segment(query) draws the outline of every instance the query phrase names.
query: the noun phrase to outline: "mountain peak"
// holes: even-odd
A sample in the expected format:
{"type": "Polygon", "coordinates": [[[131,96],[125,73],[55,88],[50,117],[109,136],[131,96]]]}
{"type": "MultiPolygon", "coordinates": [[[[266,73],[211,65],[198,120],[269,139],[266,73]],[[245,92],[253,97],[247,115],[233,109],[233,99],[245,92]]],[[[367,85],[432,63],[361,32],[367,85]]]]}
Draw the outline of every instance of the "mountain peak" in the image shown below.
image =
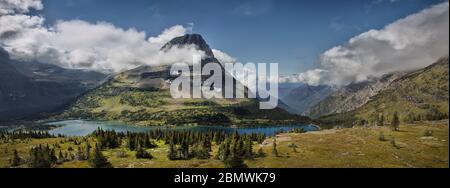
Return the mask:
{"type": "Polygon", "coordinates": [[[187,34],[182,36],[174,38],[162,47],[161,50],[167,50],[175,46],[195,45],[198,49],[204,51],[207,56],[211,58],[215,57],[211,49],[204,39],[200,34],[187,34]]]}

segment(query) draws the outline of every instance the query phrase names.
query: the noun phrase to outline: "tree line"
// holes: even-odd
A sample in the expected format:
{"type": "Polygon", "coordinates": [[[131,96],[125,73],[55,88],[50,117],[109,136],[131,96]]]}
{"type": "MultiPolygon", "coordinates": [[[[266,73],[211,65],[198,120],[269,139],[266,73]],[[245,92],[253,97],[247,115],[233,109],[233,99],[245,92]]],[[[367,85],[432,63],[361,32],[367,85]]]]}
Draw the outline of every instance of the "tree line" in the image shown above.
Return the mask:
{"type": "MultiPolygon", "coordinates": [[[[111,149],[123,147],[135,152],[136,158],[147,159],[153,159],[153,155],[145,149],[158,147],[156,141],[161,141],[168,146],[168,151],[167,156],[169,160],[187,160],[192,158],[203,159],[208,159],[212,157],[211,154],[213,143],[219,146],[219,151],[215,158],[223,161],[226,167],[244,167],[243,159],[251,159],[257,156],[262,156],[261,151],[256,154],[253,151],[253,142],[262,143],[266,137],[264,134],[253,133],[240,135],[236,132],[214,131],[212,130],[203,132],[188,130],[155,129],[147,132],[138,133],[134,132],[117,132],[113,130],[103,130],[99,128],[95,131],[86,137],[78,138],[69,137],[60,143],[68,142],[72,142],[76,147],[69,146],[66,151],[61,149],[61,146],[57,143],[50,145],[40,145],[30,148],[28,153],[28,157],[24,158],[19,155],[15,148],[10,162],[11,166],[15,167],[23,165],[34,168],[49,168],[62,163],[75,160],[82,161],[88,161],[91,166],[97,168],[108,167],[112,167],[101,151],[107,149],[111,149]],[[90,142],[94,139],[94,143],[90,142]]],[[[23,138],[21,139],[55,137],[45,132],[17,132],[0,134],[2,138],[6,137],[23,138]]]]}

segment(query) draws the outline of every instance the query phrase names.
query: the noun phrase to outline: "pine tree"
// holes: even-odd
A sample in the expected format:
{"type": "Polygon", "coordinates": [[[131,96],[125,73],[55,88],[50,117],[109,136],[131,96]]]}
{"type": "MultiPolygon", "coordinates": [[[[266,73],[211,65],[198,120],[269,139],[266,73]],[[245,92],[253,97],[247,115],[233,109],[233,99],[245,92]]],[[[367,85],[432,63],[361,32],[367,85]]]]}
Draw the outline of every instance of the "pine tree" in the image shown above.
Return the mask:
{"type": "Polygon", "coordinates": [[[90,157],[90,153],[91,145],[90,147],[89,143],[86,144],[85,153],[84,160],[88,160],[90,157]]]}
{"type": "Polygon", "coordinates": [[[226,168],[246,168],[247,166],[244,162],[242,158],[242,157],[236,155],[236,154],[232,154],[224,160],[225,169],[226,168]]]}
{"type": "Polygon", "coordinates": [[[278,153],[277,149],[276,138],[274,138],[273,141],[273,145],[272,154],[277,157],[278,157],[278,153]]]}
{"type": "Polygon", "coordinates": [[[377,125],[380,126],[384,126],[384,119],[385,119],[383,114],[380,114],[378,118],[378,120],[377,125]]]}
{"type": "Polygon", "coordinates": [[[184,159],[188,159],[189,157],[189,145],[187,141],[185,140],[183,140],[181,146],[181,158],[184,159]]]}
{"type": "Polygon", "coordinates": [[[192,154],[195,157],[199,159],[209,159],[211,155],[210,154],[208,149],[204,147],[203,148],[203,144],[196,144],[193,149],[192,154]]]}
{"type": "Polygon", "coordinates": [[[245,158],[250,159],[252,159],[254,155],[253,150],[253,143],[250,139],[245,142],[246,143],[245,146],[245,155],[244,153],[245,158]]]}
{"type": "Polygon", "coordinates": [[[107,158],[102,154],[97,144],[96,145],[93,156],[92,157],[89,161],[90,166],[94,168],[112,168],[112,166],[110,162],[108,162],[107,158]]]}
{"type": "Polygon", "coordinates": [[[22,161],[23,161],[18,154],[17,150],[15,148],[13,152],[13,157],[10,162],[12,167],[16,167],[21,165],[22,161]]]}
{"type": "Polygon", "coordinates": [[[392,123],[391,121],[392,128],[394,131],[398,131],[399,129],[400,122],[398,114],[398,112],[395,112],[393,116],[392,123]]]}
{"type": "Polygon", "coordinates": [[[260,147],[257,153],[257,156],[260,157],[265,157],[266,155],[263,150],[261,146],[261,149],[260,147]]]}
{"type": "Polygon", "coordinates": [[[45,148],[41,145],[37,146],[39,147],[34,147],[30,149],[30,156],[28,164],[30,168],[48,168],[52,167],[53,164],[56,163],[57,159],[54,153],[54,149],[50,149],[48,145],[45,148]]]}
{"type": "Polygon", "coordinates": [[[149,152],[145,151],[142,147],[138,147],[138,148],[135,155],[137,159],[152,159],[153,157],[149,152]]]}
{"type": "Polygon", "coordinates": [[[85,159],[85,157],[83,153],[82,149],[79,145],[75,154],[75,160],[79,160],[80,161],[85,159]]]}
{"type": "Polygon", "coordinates": [[[61,164],[62,163],[66,160],[63,154],[62,155],[62,151],[60,149],[58,156],[58,158],[57,163],[61,164]]]}
{"type": "Polygon", "coordinates": [[[176,148],[174,144],[172,143],[174,142],[171,142],[169,148],[168,155],[168,159],[171,160],[175,160],[179,157],[177,157],[176,148]]]}

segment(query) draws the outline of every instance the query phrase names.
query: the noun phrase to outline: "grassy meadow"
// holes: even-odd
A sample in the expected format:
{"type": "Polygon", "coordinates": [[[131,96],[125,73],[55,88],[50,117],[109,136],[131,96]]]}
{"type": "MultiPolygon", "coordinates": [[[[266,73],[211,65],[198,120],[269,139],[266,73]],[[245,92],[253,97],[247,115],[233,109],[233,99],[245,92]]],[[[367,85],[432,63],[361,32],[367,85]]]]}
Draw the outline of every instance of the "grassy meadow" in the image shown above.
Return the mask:
{"type": "MultiPolygon", "coordinates": [[[[448,120],[443,121],[419,122],[412,124],[402,124],[399,131],[392,131],[389,126],[377,127],[360,127],[336,129],[329,129],[320,131],[304,133],[283,133],[276,136],[276,143],[277,157],[273,152],[273,138],[268,138],[261,144],[255,144],[252,149],[256,154],[262,147],[265,157],[258,156],[251,160],[244,160],[249,168],[307,168],[311,167],[318,168],[416,168],[449,168],[449,133],[448,120]]],[[[156,141],[157,147],[145,150],[153,155],[153,159],[137,159],[134,152],[123,147],[103,150],[103,154],[114,167],[119,168],[223,168],[225,164],[215,158],[219,147],[213,143],[210,159],[169,160],[167,156],[168,146],[162,141],[156,141]],[[123,153],[119,157],[118,153],[123,153]]],[[[77,147],[87,143],[95,146],[95,139],[91,137],[61,137],[53,138],[17,140],[5,142],[4,139],[0,144],[0,167],[6,168],[10,166],[10,160],[13,155],[13,150],[17,149],[19,156],[25,159],[29,156],[29,148],[40,144],[45,145],[56,146],[55,151],[56,155],[61,151],[75,151],[77,147]]],[[[56,168],[90,168],[87,160],[72,160],[55,165],[56,168]]]]}

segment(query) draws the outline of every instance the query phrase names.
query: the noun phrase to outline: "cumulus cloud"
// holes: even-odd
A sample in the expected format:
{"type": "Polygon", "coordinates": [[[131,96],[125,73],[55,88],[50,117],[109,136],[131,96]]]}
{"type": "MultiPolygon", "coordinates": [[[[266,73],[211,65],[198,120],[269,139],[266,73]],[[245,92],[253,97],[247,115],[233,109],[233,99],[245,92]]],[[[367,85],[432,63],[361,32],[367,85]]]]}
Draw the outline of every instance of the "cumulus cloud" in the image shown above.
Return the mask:
{"type": "Polygon", "coordinates": [[[149,38],[149,42],[157,44],[161,44],[163,45],[167,42],[176,37],[180,36],[180,34],[183,34],[187,32],[187,29],[184,27],[180,25],[176,25],[178,26],[174,26],[168,29],[165,29],[161,34],[156,37],[151,37],[149,38]]]}
{"type": "Polygon", "coordinates": [[[448,55],[449,47],[449,3],[445,2],[431,7],[396,21],[386,26],[380,30],[371,30],[351,38],[347,44],[334,47],[321,54],[319,62],[321,69],[311,70],[289,78],[283,78],[287,81],[292,80],[313,84],[344,85],[354,82],[359,82],[364,81],[373,77],[379,77],[390,72],[401,71],[407,71],[422,68],[432,63],[441,57],[448,55]]]}
{"type": "Polygon", "coordinates": [[[299,75],[294,75],[282,77],[280,77],[279,82],[282,83],[296,83],[301,82],[305,83],[309,85],[319,85],[322,77],[326,76],[325,75],[328,71],[320,69],[312,69],[314,70],[309,70],[303,73],[297,74],[299,75]]]}
{"type": "Polygon", "coordinates": [[[178,62],[182,62],[191,63],[193,55],[200,55],[204,56],[204,52],[198,50],[193,46],[187,46],[171,49],[163,52],[159,51],[162,46],[173,38],[184,35],[189,29],[179,25],[174,26],[165,30],[159,35],[155,37],[147,37],[145,32],[140,32],[133,28],[125,29],[117,27],[110,23],[104,22],[91,23],[80,20],[59,21],[50,27],[44,25],[45,18],[41,16],[34,16],[22,14],[28,12],[30,8],[41,9],[42,5],[39,1],[23,0],[21,1],[10,1],[16,4],[1,4],[1,10],[8,10],[8,14],[0,15],[0,45],[9,52],[12,58],[28,61],[34,60],[59,65],[66,68],[73,68],[88,69],[106,72],[118,72],[130,69],[143,64],[151,65],[170,64],[178,62]]]}
{"type": "Polygon", "coordinates": [[[27,13],[31,9],[41,10],[43,7],[41,0],[1,0],[0,3],[0,15],[10,14],[19,13],[27,13]]]}

